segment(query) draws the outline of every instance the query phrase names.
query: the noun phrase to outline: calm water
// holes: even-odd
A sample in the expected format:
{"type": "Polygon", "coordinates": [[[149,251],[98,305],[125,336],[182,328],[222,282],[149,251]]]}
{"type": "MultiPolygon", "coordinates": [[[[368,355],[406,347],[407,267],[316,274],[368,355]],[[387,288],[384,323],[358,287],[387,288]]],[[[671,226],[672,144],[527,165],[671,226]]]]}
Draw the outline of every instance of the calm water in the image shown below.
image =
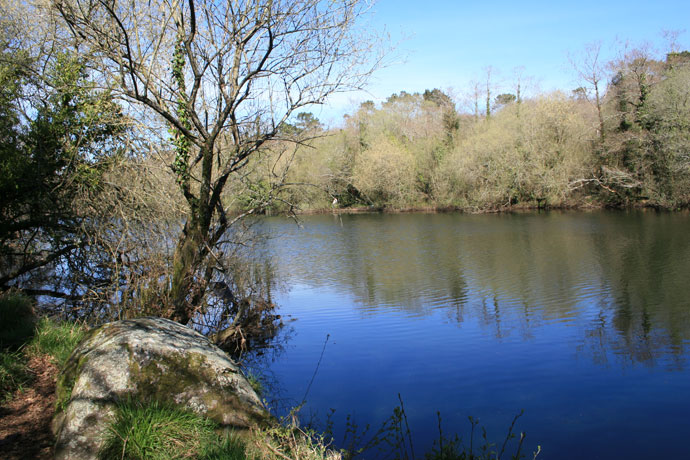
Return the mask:
{"type": "Polygon", "coordinates": [[[301,229],[288,219],[270,218],[265,223],[266,231],[277,237],[270,242],[278,273],[288,288],[275,296],[284,315],[294,318],[286,345],[270,365],[270,375],[278,382],[276,407],[280,410],[303,399],[328,335],[323,358],[301,413],[305,419],[315,415],[323,421],[332,407],[337,441],[341,438],[347,413],[360,424],[378,425],[389,416],[402,395],[418,455],[429,448],[437,433],[436,410],[441,412],[445,432],[458,432],[466,439],[471,415],[480,419],[490,438],[499,441],[516,413],[525,409],[517,429],[527,433],[526,450],[531,452],[541,445],[540,459],[621,458],[690,458],[690,216],[684,214],[626,213],[553,213],[490,215],[428,214],[327,216],[303,217],[301,229]]]}

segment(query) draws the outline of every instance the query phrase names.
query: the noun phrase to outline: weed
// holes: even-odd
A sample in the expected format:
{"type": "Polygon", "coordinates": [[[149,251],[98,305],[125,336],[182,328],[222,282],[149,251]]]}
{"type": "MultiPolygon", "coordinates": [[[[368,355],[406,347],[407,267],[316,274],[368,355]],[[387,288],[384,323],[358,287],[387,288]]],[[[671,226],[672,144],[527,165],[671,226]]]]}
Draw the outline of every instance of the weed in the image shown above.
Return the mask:
{"type": "Polygon", "coordinates": [[[201,455],[198,457],[202,460],[244,460],[248,458],[247,450],[244,442],[237,437],[233,436],[222,438],[220,438],[215,442],[203,447],[201,455]]]}
{"type": "MultiPolygon", "coordinates": [[[[341,445],[344,446],[343,456],[348,459],[360,456],[370,456],[369,450],[377,449],[378,453],[371,456],[397,460],[415,460],[415,452],[412,432],[409,425],[402,398],[399,394],[400,405],[394,409],[392,415],[382,423],[379,429],[374,432],[368,424],[362,430],[349,414],[346,419],[345,433],[341,445]]],[[[522,451],[526,434],[521,432],[517,441],[513,441],[518,437],[514,432],[517,421],[523,414],[522,410],[513,419],[501,444],[492,444],[486,431],[474,417],[468,417],[470,424],[469,445],[465,445],[458,434],[449,437],[443,432],[441,414],[437,411],[438,429],[439,435],[430,450],[425,453],[425,460],[500,460],[504,459],[517,460],[527,458],[522,451]],[[479,427],[481,439],[475,443],[475,433],[479,427]]],[[[326,433],[332,433],[333,429],[332,417],[335,410],[331,410],[327,420],[326,433]]],[[[536,459],[542,449],[538,446],[531,458],[536,459]]]]}
{"type": "Polygon", "coordinates": [[[258,458],[289,460],[295,459],[304,460],[342,460],[342,453],[332,448],[328,439],[324,435],[309,429],[303,429],[298,426],[296,417],[292,413],[282,424],[262,430],[255,435],[257,439],[254,444],[258,458]]]}
{"type": "MultiPolygon", "coordinates": [[[[479,422],[472,417],[468,417],[471,426],[470,435],[470,443],[469,447],[464,445],[457,434],[450,438],[446,437],[443,432],[440,412],[437,412],[439,438],[434,443],[432,449],[425,454],[426,460],[501,460],[506,452],[506,448],[511,440],[515,439],[514,429],[517,421],[523,414],[523,410],[514,417],[501,446],[500,450],[496,451],[497,445],[490,442],[487,435],[486,429],[481,428],[481,436],[482,442],[479,446],[478,451],[475,451],[474,444],[474,434],[479,422]]],[[[520,437],[514,452],[510,457],[511,460],[519,460],[526,457],[522,452],[523,443],[526,437],[525,433],[520,433],[520,437]]],[[[537,452],[533,453],[533,460],[535,460],[542,448],[538,447],[537,452]]]]}

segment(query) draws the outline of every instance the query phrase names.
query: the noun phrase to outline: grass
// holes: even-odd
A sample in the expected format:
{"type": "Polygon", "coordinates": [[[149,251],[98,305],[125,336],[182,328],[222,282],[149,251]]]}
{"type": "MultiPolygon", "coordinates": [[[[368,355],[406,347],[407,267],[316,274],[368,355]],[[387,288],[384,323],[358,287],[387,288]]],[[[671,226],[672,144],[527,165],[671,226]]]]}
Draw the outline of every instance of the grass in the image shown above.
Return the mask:
{"type": "Polygon", "coordinates": [[[82,325],[74,323],[56,321],[45,317],[39,320],[33,337],[25,348],[26,353],[30,355],[48,355],[52,357],[59,368],[63,367],[71,353],[83,338],[86,332],[86,328],[82,325]]]}
{"type": "Polygon", "coordinates": [[[0,403],[6,403],[15,392],[31,381],[32,376],[26,364],[27,359],[21,349],[28,340],[33,336],[35,325],[35,319],[32,300],[16,292],[8,292],[0,296],[0,403]]]}
{"type": "Polygon", "coordinates": [[[32,381],[32,376],[26,364],[26,359],[21,351],[14,351],[4,350],[0,352],[0,404],[3,404],[9,400],[16,391],[21,389],[32,381]]]}
{"type": "Polygon", "coordinates": [[[255,373],[251,371],[247,371],[245,375],[252,389],[256,392],[259,397],[265,396],[265,389],[263,384],[259,376],[255,373]]]}
{"type": "Polygon", "coordinates": [[[32,299],[17,292],[8,292],[0,296],[0,403],[6,403],[14,393],[32,381],[32,376],[27,364],[31,356],[47,355],[52,357],[56,365],[62,367],[74,348],[81,340],[85,333],[85,327],[77,324],[56,321],[48,318],[42,318],[38,321],[34,312],[32,299]]]}
{"type": "Polygon", "coordinates": [[[100,460],[119,460],[123,458],[134,460],[150,459],[154,460],[192,458],[203,460],[238,460],[249,459],[286,460],[334,460],[342,458],[339,452],[332,451],[322,436],[302,430],[293,423],[243,431],[241,435],[235,433],[219,434],[222,430],[216,423],[202,416],[175,406],[154,401],[148,402],[129,400],[116,405],[116,413],[110,423],[104,444],[99,454],[100,460]]]}
{"type": "Polygon", "coordinates": [[[124,458],[135,460],[144,459],[156,460],[189,458],[208,459],[246,459],[245,446],[235,438],[231,437],[224,438],[216,433],[217,425],[204,417],[176,407],[156,402],[127,401],[117,405],[115,418],[110,424],[105,443],[98,457],[104,460],[112,460],[124,458]]]}

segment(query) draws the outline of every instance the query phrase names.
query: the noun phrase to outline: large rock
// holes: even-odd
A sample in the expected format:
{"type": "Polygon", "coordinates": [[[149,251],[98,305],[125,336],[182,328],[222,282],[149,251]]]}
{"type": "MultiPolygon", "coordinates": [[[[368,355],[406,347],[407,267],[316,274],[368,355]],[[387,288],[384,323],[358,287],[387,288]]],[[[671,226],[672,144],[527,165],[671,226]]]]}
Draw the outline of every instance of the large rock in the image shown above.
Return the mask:
{"type": "Polygon", "coordinates": [[[128,398],[170,402],[207,416],[222,425],[243,428],[267,421],[269,417],[257,395],[238,368],[225,353],[200,334],[180,324],[160,318],[141,318],[110,323],[91,331],[85,340],[76,348],[58,379],[57,395],[58,407],[52,426],[56,435],[56,459],[89,459],[97,456],[109,418],[114,414],[115,404],[128,398]]]}

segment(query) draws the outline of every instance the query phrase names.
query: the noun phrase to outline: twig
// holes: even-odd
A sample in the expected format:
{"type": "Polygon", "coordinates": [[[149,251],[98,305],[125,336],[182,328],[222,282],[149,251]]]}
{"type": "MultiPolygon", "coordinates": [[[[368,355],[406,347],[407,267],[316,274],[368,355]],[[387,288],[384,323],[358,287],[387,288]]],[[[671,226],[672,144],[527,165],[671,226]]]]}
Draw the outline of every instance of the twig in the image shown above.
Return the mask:
{"type": "Polygon", "coordinates": [[[291,431],[292,445],[295,458],[295,460],[300,460],[297,441],[294,434],[294,431],[291,431]]]}
{"type": "Polygon", "coordinates": [[[442,423],[441,418],[440,411],[437,411],[438,426],[439,432],[439,450],[442,456],[444,451],[443,446],[443,440],[442,423]]]}
{"type": "MultiPolygon", "coordinates": [[[[409,441],[411,452],[412,459],[415,460],[414,450],[412,441],[411,432],[409,426],[408,421],[404,407],[403,401],[401,397],[400,393],[398,393],[398,398],[400,402],[401,410],[405,424],[406,427],[407,437],[409,441]]],[[[404,444],[404,438],[403,440],[403,446],[404,444]]]]}
{"type": "Polygon", "coordinates": [[[524,410],[521,410],[520,413],[515,416],[509,428],[508,433],[505,440],[504,441],[500,452],[497,458],[499,460],[500,460],[504,452],[507,443],[512,437],[512,432],[514,428],[516,421],[524,414],[524,410]]]}
{"type": "Polygon", "coordinates": [[[270,444],[267,440],[265,443],[265,444],[272,452],[285,460],[294,460],[289,457],[288,457],[278,450],[272,446],[270,444]]]}
{"type": "Polygon", "coordinates": [[[311,387],[316,376],[324,354],[327,343],[330,337],[330,334],[328,334],[324,342],[322,350],[320,356],[313,374],[302,399],[301,406],[306,402],[306,399],[311,387]]]}
{"type": "Polygon", "coordinates": [[[520,439],[515,457],[517,459],[519,459],[522,446],[525,438],[526,438],[526,434],[523,432],[521,432],[520,435],[520,439]]]}

